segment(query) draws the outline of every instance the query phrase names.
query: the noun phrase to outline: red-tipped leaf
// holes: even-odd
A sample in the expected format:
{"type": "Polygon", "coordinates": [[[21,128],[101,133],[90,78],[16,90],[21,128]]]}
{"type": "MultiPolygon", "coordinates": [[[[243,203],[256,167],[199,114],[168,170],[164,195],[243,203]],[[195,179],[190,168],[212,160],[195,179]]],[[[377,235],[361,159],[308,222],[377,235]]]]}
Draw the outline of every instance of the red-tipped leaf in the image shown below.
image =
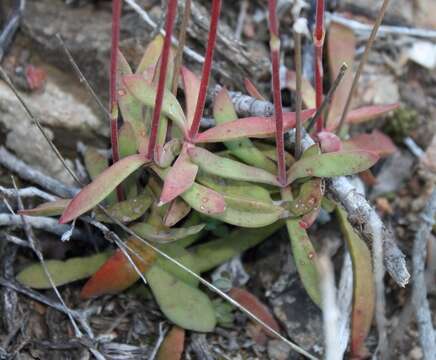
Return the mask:
{"type": "MultiPolygon", "coordinates": [[[[206,131],[198,135],[195,139],[195,143],[205,143],[220,142],[239,139],[248,137],[255,138],[273,137],[276,131],[274,118],[258,117],[249,117],[247,118],[243,118],[221,124],[206,131]]],[[[295,113],[289,112],[284,114],[284,129],[289,130],[295,126],[295,113]]],[[[308,119],[314,114],[314,109],[302,111],[302,121],[306,121],[308,119]]]]}
{"type": "Polygon", "coordinates": [[[90,210],[103,200],[125,179],[132,173],[139,168],[149,162],[143,155],[131,155],[117,162],[97,176],[94,181],[86,186],[74,197],[65,210],[59,221],[61,223],[65,223],[69,222],[90,210]]]}

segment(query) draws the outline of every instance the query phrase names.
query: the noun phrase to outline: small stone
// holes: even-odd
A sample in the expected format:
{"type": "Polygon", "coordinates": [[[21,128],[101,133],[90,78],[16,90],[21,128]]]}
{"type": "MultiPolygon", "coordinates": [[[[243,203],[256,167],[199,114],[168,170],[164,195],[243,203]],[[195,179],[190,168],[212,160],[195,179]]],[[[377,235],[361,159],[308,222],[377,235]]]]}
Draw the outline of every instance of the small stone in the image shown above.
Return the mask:
{"type": "Polygon", "coordinates": [[[413,360],[419,360],[423,358],[423,353],[421,348],[419,347],[415,347],[410,351],[409,356],[409,358],[413,360]]]}
{"type": "Polygon", "coordinates": [[[269,359],[274,360],[284,360],[288,359],[291,351],[291,348],[281,340],[270,340],[268,343],[268,353],[269,359]]]}

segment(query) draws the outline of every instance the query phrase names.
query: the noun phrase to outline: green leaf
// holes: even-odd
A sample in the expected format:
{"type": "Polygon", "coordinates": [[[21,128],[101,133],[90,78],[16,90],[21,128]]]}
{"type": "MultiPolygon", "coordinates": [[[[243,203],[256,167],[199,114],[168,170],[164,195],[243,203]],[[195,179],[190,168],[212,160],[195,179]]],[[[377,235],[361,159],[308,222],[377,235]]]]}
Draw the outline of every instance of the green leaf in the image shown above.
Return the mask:
{"type": "MultiPolygon", "coordinates": [[[[142,216],[147,210],[151,206],[153,199],[150,193],[145,192],[142,194],[137,196],[118,203],[114,204],[107,208],[107,210],[111,216],[121,222],[126,223],[136,220],[142,216]]],[[[112,219],[106,216],[101,210],[97,208],[96,211],[96,219],[99,221],[109,223],[115,223],[112,219]]]]}
{"type": "Polygon", "coordinates": [[[277,231],[281,227],[283,226],[283,222],[276,222],[268,226],[254,229],[239,229],[235,230],[229,235],[225,237],[207,242],[196,246],[191,249],[191,251],[195,258],[196,269],[201,273],[208,271],[225,262],[242,253],[248,249],[255,246],[277,231]]]}
{"type": "Polygon", "coordinates": [[[122,126],[120,127],[118,141],[119,147],[120,159],[137,153],[138,146],[134,130],[132,126],[129,122],[124,122],[122,126]]]}
{"type": "Polygon", "coordinates": [[[72,199],[59,199],[54,201],[44,203],[37,206],[36,208],[19,210],[18,214],[22,215],[33,216],[56,216],[61,215],[64,210],[68,205],[72,199]]]}
{"type": "Polygon", "coordinates": [[[151,67],[155,68],[161,55],[164,39],[162,35],[158,34],[147,46],[144,52],[141,60],[136,70],[136,74],[143,74],[147,69],[151,67]]]}
{"type": "MultiPolygon", "coordinates": [[[[94,180],[104,171],[108,168],[109,164],[108,163],[108,159],[103,155],[95,148],[91,147],[87,147],[84,155],[84,159],[85,167],[91,179],[94,180]]],[[[117,202],[117,197],[114,191],[107,197],[107,203],[112,204],[117,202]]]]}
{"type": "Polygon", "coordinates": [[[315,304],[320,306],[321,302],[321,297],[319,287],[319,275],[316,266],[316,260],[317,256],[315,250],[307,233],[299,224],[299,221],[295,219],[291,219],[286,221],[289,236],[291,243],[292,251],[295,263],[302,283],[308,294],[315,304]]]}
{"type": "Polygon", "coordinates": [[[350,175],[366,170],[376,163],[379,157],[374,153],[365,151],[355,150],[356,151],[342,152],[336,152],[321,154],[303,158],[296,162],[288,171],[288,183],[291,183],[297,179],[307,177],[332,177],[350,175]]]}
{"type": "Polygon", "coordinates": [[[262,183],[279,186],[276,176],[265,170],[257,168],[229,159],[220,157],[200,147],[193,147],[187,149],[189,155],[192,161],[200,167],[204,171],[211,174],[225,178],[262,183]]]}
{"type": "Polygon", "coordinates": [[[347,218],[347,213],[337,205],[337,213],[342,231],[347,242],[352,261],[353,273],[353,303],[351,333],[351,351],[353,356],[361,357],[365,339],[370,330],[374,314],[375,304],[375,293],[373,277],[371,253],[366,244],[354,230],[347,218]]]}
{"type": "Polygon", "coordinates": [[[132,226],[131,229],[137,234],[147,240],[155,242],[164,243],[173,242],[198,233],[204,228],[205,224],[196,225],[187,227],[175,228],[168,228],[163,230],[156,226],[152,225],[148,223],[139,223],[132,226]]]}
{"type": "MultiPolygon", "coordinates": [[[[288,219],[286,223],[294,260],[301,280],[305,289],[313,302],[319,306],[321,305],[321,296],[319,286],[319,276],[316,264],[317,254],[305,229],[300,226],[300,219],[288,219]]],[[[289,188],[287,188],[282,190],[282,196],[284,200],[290,200],[293,198],[289,188]]]]}
{"type": "Polygon", "coordinates": [[[271,196],[268,190],[261,186],[256,184],[228,179],[224,179],[219,177],[208,174],[207,175],[200,172],[197,176],[197,181],[201,184],[206,186],[220,193],[232,196],[243,196],[248,199],[260,201],[264,202],[268,204],[273,204],[271,196]]]}
{"type": "Polygon", "coordinates": [[[109,195],[121,182],[137,169],[149,162],[143,155],[132,155],[120,160],[107,169],[97,177],[94,181],[83,188],[72,200],[64,212],[59,221],[61,223],[66,223],[78,217],[93,208],[109,195]]]}
{"type": "MultiPolygon", "coordinates": [[[[273,161],[269,160],[248,138],[243,138],[239,140],[225,142],[224,144],[231,152],[236,157],[248,164],[265,170],[275,174],[277,171],[276,166],[273,161]]],[[[214,107],[213,111],[215,120],[218,125],[237,119],[237,115],[234,109],[233,104],[226,89],[224,87],[218,94],[215,99],[214,107]]]]}
{"type": "Polygon", "coordinates": [[[216,317],[212,303],[206,295],[198,289],[189,285],[173,276],[155,264],[144,274],[150,286],[157,302],[160,308],[167,318],[175,324],[185,329],[200,332],[210,332],[215,328],[216,322],[216,317]]]}
{"type": "MultiPolygon", "coordinates": [[[[66,284],[89,277],[97,271],[110,256],[110,252],[104,252],[92,256],[72,258],[65,261],[53,260],[46,260],[45,263],[50,274],[56,286],[60,286],[66,284]]],[[[37,289],[48,289],[52,287],[41,264],[39,262],[26,267],[17,274],[16,279],[22,284],[29,287],[37,289]]]]}
{"type": "MultiPolygon", "coordinates": [[[[156,93],[156,87],[147,81],[140,75],[128,75],[123,78],[123,82],[129,92],[142,103],[148,107],[154,108],[156,93]]],[[[176,98],[169,90],[165,90],[162,108],[162,115],[163,115],[171,119],[179,129],[185,132],[185,123],[186,119],[182,109],[176,98]]]]}
{"type": "Polygon", "coordinates": [[[323,184],[323,180],[319,178],[315,178],[307,181],[302,184],[299,191],[298,196],[285,207],[293,214],[297,216],[301,216],[306,214],[318,207],[319,207],[324,193],[323,184]]]}

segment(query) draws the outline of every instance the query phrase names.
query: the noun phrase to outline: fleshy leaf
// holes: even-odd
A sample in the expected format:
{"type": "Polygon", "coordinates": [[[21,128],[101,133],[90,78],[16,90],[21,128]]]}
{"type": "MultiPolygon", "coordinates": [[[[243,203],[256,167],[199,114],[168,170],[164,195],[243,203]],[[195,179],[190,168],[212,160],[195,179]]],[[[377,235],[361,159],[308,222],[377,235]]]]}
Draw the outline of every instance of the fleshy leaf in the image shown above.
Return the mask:
{"type": "MultiPolygon", "coordinates": [[[[280,332],[279,326],[277,322],[272,315],[270,310],[267,308],[265,304],[261,302],[258,298],[251,293],[244,289],[238,288],[232,288],[229,293],[232,298],[247,309],[252,313],[258,318],[271,327],[274,331],[280,332]]],[[[267,335],[274,337],[274,335],[266,331],[267,335]]]]}
{"type": "Polygon", "coordinates": [[[359,150],[371,151],[377,154],[382,157],[390,155],[397,151],[397,149],[391,138],[386,135],[378,130],[375,130],[369,134],[363,133],[343,142],[344,150],[348,151],[361,149],[359,150]]]}
{"type": "Polygon", "coordinates": [[[132,126],[129,122],[124,122],[122,126],[120,127],[119,132],[119,136],[118,140],[120,157],[123,158],[132,155],[136,154],[138,147],[137,141],[134,130],[132,126]]]}
{"type": "Polygon", "coordinates": [[[212,303],[206,295],[198,289],[187,284],[155,265],[150,268],[145,274],[145,276],[151,288],[157,302],[161,310],[170,321],[184,329],[201,332],[210,332],[215,328],[216,322],[215,312],[212,303]]]}
{"type": "MultiPolygon", "coordinates": [[[[155,104],[156,90],[155,86],[146,81],[141,75],[128,75],[123,78],[123,82],[130,93],[141,102],[148,107],[153,108],[155,104]]],[[[169,90],[165,90],[162,108],[162,115],[163,115],[171,119],[179,129],[185,132],[185,124],[186,120],[182,109],[176,98],[169,90]]]]}
{"type": "MultiPolygon", "coordinates": [[[[104,171],[108,168],[109,164],[108,163],[108,159],[103,155],[95,148],[91,147],[87,147],[84,156],[84,163],[87,171],[91,179],[94,180],[104,171]]],[[[117,202],[117,197],[114,191],[107,198],[107,203],[112,204],[117,202]]]]}
{"type": "Polygon", "coordinates": [[[166,336],[159,349],[157,356],[157,360],[178,360],[182,359],[182,355],[184,350],[185,330],[177,326],[173,326],[166,336]]]}
{"type": "Polygon", "coordinates": [[[208,271],[225,262],[242,253],[248,249],[255,246],[276,232],[280,228],[283,226],[283,222],[277,222],[268,226],[254,229],[237,229],[231,232],[228,236],[200,244],[192,248],[192,254],[194,255],[195,259],[196,268],[200,273],[208,271]]]}
{"type": "Polygon", "coordinates": [[[366,338],[369,332],[374,314],[375,304],[375,292],[373,278],[371,254],[366,244],[354,230],[348,221],[346,211],[337,206],[337,211],[342,231],[347,242],[348,247],[352,259],[353,275],[353,303],[351,333],[351,352],[354,357],[361,358],[365,338],[366,338]]]}
{"type": "Polygon", "coordinates": [[[321,150],[323,153],[334,152],[340,151],[342,147],[342,143],[340,138],[338,136],[331,132],[325,131],[321,131],[316,135],[319,141],[321,150]]]}
{"type": "Polygon", "coordinates": [[[192,147],[187,150],[192,162],[198,165],[200,169],[208,173],[225,178],[262,183],[278,186],[278,181],[274,175],[262,169],[260,169],[229,159],[217,156],[203,148],[197,147],[192,147]]]}
{"type": "Polygon", "coordinates": [[[259,100],[265,101],[266,100],[265,98],[259,91],[250,79],[246,78],[245,80],[244,78],[244,86],[247,91],[249,95],[259,100]]]}
{"type": "Polygon", "coordinates": [[[78,217],[91,209],[103,200],[126,178],[137,169],[149,162],[143,155],[132,155],[120,160],[107,169],[97,177],[94,181],[83,188],[72,200],[64,212],[59,221],[61,223],[66,223],[78,217]]]}
{"type": "MultiPolygon", "coordinates": [[[[306,79],[302,77],[302,100],[306,108],[315,108],[316,106],[315,94],[315,90],[310,82],[306,79]]],[[[295,71],[289,71],[289,69],[286,73],[286,82],[284,85],[289,89],[295,92],[296,90],[296,75],[295,71]]]]}
{"type": "MultiPolygon", "coordinates": [[[[72,258],[64,261],[56,260],[46,260],[45,263],[50,274],[56,286],[60,286],[66,284],[79,280],[84,279],[94,274],[109,257],[111,253],[107,252],[103,252],[92,256],[72,258]]],[[[22,284],[29,287],[37,289],[49,289],[52,287],[41,264],[39,262],[26,267],[17,274],[16,279],[22,284]]]]}
{"type": "Polygon", "coordinates": [[[187,124],[187,128],[190,128],[192,123],[197,103],[200,86],[200,79],[193,73],[188,69],[186,67],[182,67],[181,72],[182,77],[184,86],[185,94],[186,112],[187,124]]]}
{"type": "MultiPolygon", "coordinates": [[[[129,287],[140,278],[139,276],[121,249],[117,249],[115,253],[103,264],[87,282],[82,289],[80,295],[81,299],[86,299],[106,294],[115,294],[123,291],[129,287]]],[[[129,238],[125,243],[126,247],[125,251],[129,254],[130,258],[141,272],[146,271],[156,259],[156,253],[151,249],[135,238],[129,238]]]]}
{"type": "Polygon", "coordinates": [[[182,143],[180,139],[174,138],[166,143],[163,147],[159,146],[156,150],[157,150],[157,165],[161,167],[165,168],[169,167],[180,153],[182,148],[182,143]]]}
{"type": "Polygon", "coordinates": [[[299,221],[299,224],[302,229],[307,229],[311,227],[315,222],[319,215],[321,207],[319,206],[315,208],[308,213],[303,215],[299,221]]]}
{"type": "Polygon", "coordinates": [[[168,228],[163,230],[155,226],[148,223],[139,223],[132,226],[131,230],[141,237],[147,240],[160,243],[164,243],[176,241],[198,233],[204,229],[205,224],[196,225],[187,227],[175,228],[168,228]]]}
{"type": "Polygon", "coordinates": [[[291,213],[297,216],[301,216],[306,214],[316,208],[320,206],[321,201],[323,197],[323,180],[319,178],[315,178],[307,181],[302,184],[300,188],[299,193],[286,207],[291,213]]]}
{"type": "Polygon", "coordinates": [[[145,72],[149,67],[155,67],[158,62],[161,55],[162,50],[163,46],[164,38],[162,35],[158,34],[147,46],[145,51],[136,70],[136,74],[141,74],[145,72]]]}
{"type": "MultiPolygon", "coordinates": [[[[117,93],[118,103],[124,123],[124,124],[129,123],[136,138],[134,143],[137,147],[141,144],[148,141],[144,118],[144,106],[132,95],[127,91],[121,79],[126,75],[131,75],[132,71],[128,63],[123,54],[119,50],[118,57],[117,93]]],[[[120,145],[120,151],[122,150],[120,145]]]]}
{"type": "MultiPolygon", "coordinates": [[[[391,111],[399,108],[399,103],[393,103],[393,104],[365,106],[349,111],[346,120],[347,124],[357,124],[369,121],[380,117],[385,115],[391,111]]],[[[333,131],[336,129],[328,127],[328,131],[333,131]]],[[[338,120],[334,123],[339,123],[339,118],[338,120]]]]}
{"type": "Polygon", "coordinates": [[[191,208],[185,201],[180,198],[176,198],[176,199],[172,201],[169,205],[167,210],[163,218],[163,223],[165,226],[172,227],[180,221],[190,213],[191,208]]]}
{"type": "MultiPolygon", "coordinates": [[[[107,210],[111,216],[121,222],[126,223],[133,221],[141,217],[147,210],[151,206],[153,199],[149,193],[145,191],[145,193],[121,202],[114,204],[107,208],[107,210]]],[[[113,223],[113,220],[105,215],[102,211],[97,208],[96,211],[96,219],[102,222],[113,223]]]]}
{"type": "Polygon", "coordinates": [[[68,205],[72,199],[60,199],[51,202],[47,202],[39,205],[32,209],[28,209],[18,210],[18,214],[22,215],[33,216],[56,216],[61,215],[64,210],[68,205]]]}
{"type": "Polygon", "coordinates": [[[347,98],[352,86],[353,74],[352,70],[356,49],[356,39],[353,30],[345,26],[331,21],[328,32],[328,37],[327,48],[329,64],[330,79],[336,79],[339,73],[339,69],[343,63],[347,64],[349,68],[334,93],[328,116],[327,125],[328,128],[336,128],[340,117],[344,109],[347,98]]]}
{"type": "Polygon", "coordinates": [[[160,204],[165,204],[173,200],[190,188],[194,183],[198,170],[198,165],[193,163],[187,153],[187,149],[189,145],[185,145],[182,150],[179,156],[173,165],[169,170],[165,178],[163,188],[160,197],[160,204]]]}
{"type": "Polygon", "coordinates": [[[202,184],[222,194],[239,197],[244,197],[247,199],[255,200],[264,202],[264,203],[272,205],[273,203],[271,196],[268,190],[263,187],[262,186],[246,182],[225,179],[215,176],[209,174],[207,175],[200,173],[197,177],[197,181],[202,184]]]}
{"type": "Polygon", "coordinates": [[[320,306],[321,302],[321,298],[319,286],[319,276],[316,264],[317,255],[310,239],[305,229],[300,226],[298,219],[286,220],[286,223],[291,244],[293,256],[300,278],[308,294],[314,303],[320,306]]]}
{"type": "MultiPolygon", "coordinates": [[[[252,165],[275,174],[277,172],[275,164],[270,160],[259,150],[256,147],[249,138],[243,138],[239,140],[228,141],[223,144],[229,149],[232,154],[249,165],[252,165]]],[[[218,125],[237,119],[237,115],[234,109],[234,106],[227,91],[224,87],[217,95],[215,99],[213,111],[215,120],[218,125]]]]}
{"type": "MultiPolygon", "coordinates": [[[[218,125],[198,135],[194,141],[198,143],[221,142],[225,142],[231,140],[235,140],[247,137],[262,138],[269,137],[273,137],[275,132],[275,123],[274,118],[258,117],[249,117],[235,120],[218,125]]],[[[289,130],[295,126],[295,113],[283,113],[284,127],[285,130],[289,130]]],[[[302,121],[306,121],[308,119],[314,114],[314,109],[302,111],[302,121]]]]}
{"type": "Polygon", "coordinates": [[[375,164],[379,158],[376,154],[372,152],[356,150],[357,151],[339,152],[335,152],[316,155],[301,159],[294,164],[288,171],[288,183],[292,183],[296,179],[307,177],[332,177],[350,175],[366,170],[375,164]]]}

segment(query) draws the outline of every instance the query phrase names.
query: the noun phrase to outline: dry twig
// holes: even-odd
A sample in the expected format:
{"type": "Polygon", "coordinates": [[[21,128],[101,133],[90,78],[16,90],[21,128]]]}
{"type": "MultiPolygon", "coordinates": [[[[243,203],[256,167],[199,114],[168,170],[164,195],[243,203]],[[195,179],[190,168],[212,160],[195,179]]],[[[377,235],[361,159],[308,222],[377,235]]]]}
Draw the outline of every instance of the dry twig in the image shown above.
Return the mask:
{"type": "Polygon", "coordinates": [[[434,220],[436,213],[436,189],[433,189],[429,200],[425,208],[420,217],[422,221],[415,237],[412,256],[413,268],[413,282],[412,301],[415,311],[419,334],[420,342],[425,360],[431,360],[436,359],[436,340],[435,331],[432,324],[432,315],[429,304],[427,300],[427,290],[425,278],[425,262],[427,251],[427,246],[430,233],[434,224],[434,220]]]}

